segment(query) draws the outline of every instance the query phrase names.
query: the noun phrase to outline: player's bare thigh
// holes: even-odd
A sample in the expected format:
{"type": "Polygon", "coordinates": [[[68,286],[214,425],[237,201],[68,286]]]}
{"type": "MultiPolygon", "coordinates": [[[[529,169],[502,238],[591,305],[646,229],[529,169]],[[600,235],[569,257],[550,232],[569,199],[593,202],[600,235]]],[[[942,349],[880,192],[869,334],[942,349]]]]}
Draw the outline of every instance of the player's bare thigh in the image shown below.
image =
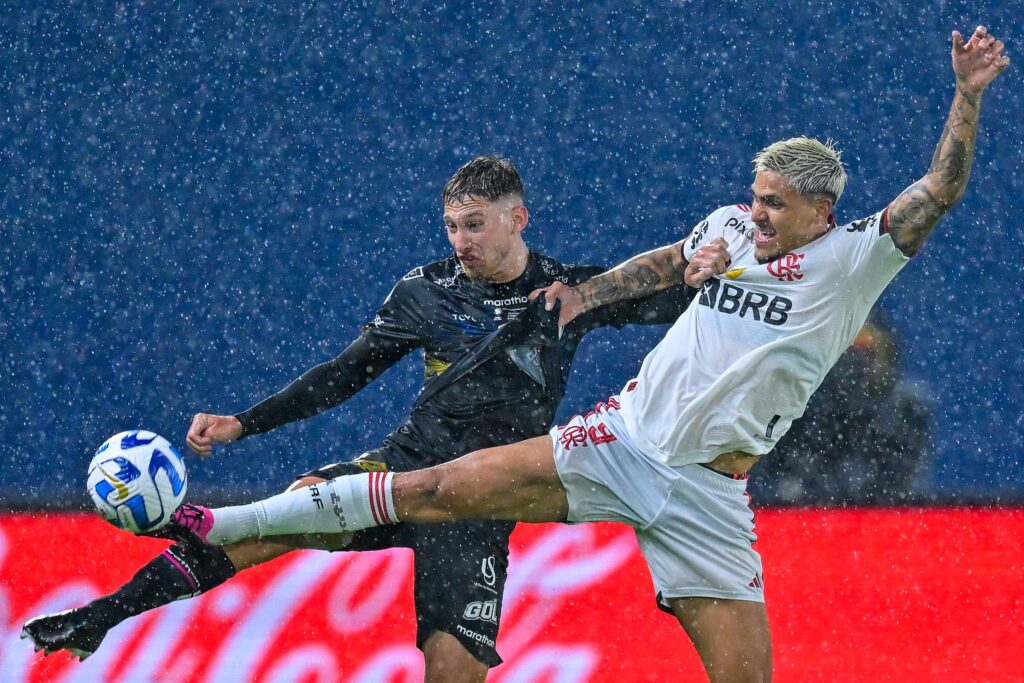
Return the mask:
{"type": "Polygon", "coordinates": [[[423,644],[425,667],[424,683],[484,683],[489,669],[488,665],[476,659],[453,635],[440,631],[434,631],[423,644]]]}
{"type": "Polygon", "coordinates": [[[395,507],[400,520],[410,522],[433,522],[475,518],[533,522],[564,521],[568,511],[567,495],[555,467],[552,443],[549,436],[542,436],[513,444],[477,451],[450,462],[424,470],[396,475],[393,484],[395,507]]]}
{"type": "MultiPolygon", "coordinates": [[[[237,571],[249,568],[272,560],[296,549],[342,550],[352,537],[347,534],[302,534],[275,536],[271,539],[248,539],[226,546],[224,550],[237,571]]],[[[286,490],[290,491],[326,481],[323,477],[307,476],[294,481],[286,490]]]]}
{"type": "Polygon", "coordinates": [[[765,603],[750,601],[694,597],[690,598],[670,598],[668,602],[696,649],[712,683],[768,683],[772,676],[772,661],[771,642],[765,603]]]}

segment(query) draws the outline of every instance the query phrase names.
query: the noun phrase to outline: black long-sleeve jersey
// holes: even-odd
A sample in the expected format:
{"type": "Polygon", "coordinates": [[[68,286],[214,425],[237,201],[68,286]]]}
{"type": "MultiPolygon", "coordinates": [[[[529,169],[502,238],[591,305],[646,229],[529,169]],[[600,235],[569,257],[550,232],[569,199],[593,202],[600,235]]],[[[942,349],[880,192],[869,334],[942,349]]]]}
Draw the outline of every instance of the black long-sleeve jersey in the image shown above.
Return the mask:
{"type": "Polygon", "coordinates": [[[598,327],[674,322],[692,298],[694,291],[682,285],[645,298],[602,307],[577,317],[558,336],[556,311],[546,312],[538,301],[528,305],[528,294],[557,280],[574,286],[605,270],[599,266],[567,265],[531,251],[525,272],[512,282],[495,284],[468,278],[455,256],[416,268],[401,279],[357,339],[336,358],[311,369],[276,394],[236,416],[242,424],[244,437],[320,413],[345,401],[410,352],[422,347],[424,360],[424,384],[407,421],[385,439],[420,457],[422,466],[434,465],[479,449],[509,443],[544,434],[549,429],[564,389],[572,358],[585,333],[598,327]]]}

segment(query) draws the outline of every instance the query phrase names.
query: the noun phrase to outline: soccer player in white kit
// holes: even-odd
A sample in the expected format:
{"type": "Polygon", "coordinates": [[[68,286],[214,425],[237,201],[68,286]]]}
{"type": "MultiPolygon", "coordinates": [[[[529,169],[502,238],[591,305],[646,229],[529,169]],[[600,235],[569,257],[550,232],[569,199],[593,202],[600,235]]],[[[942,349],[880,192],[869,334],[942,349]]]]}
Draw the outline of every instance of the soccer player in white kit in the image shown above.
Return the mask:
{"type": "Polygon", "coordinates": [[[751,205],[718,208],[682,242],[642,254],[574,288],[557,283],[546,289],[549,308],[558,299],[562,324],[587,310],[617,300],[649,294],[682,281],[702,289],[699,299],[679,318],[620,394],[540,438],[476,452],[434,468],[406,473],[369,473],[340,477],[311,490],[298,489],[252,505],[210,510],[204,528],[218,544],[254,535],[343,532],[398,521],[423,523],[478,518],[526,521],[617,521],[632,525],[651,571],[660,604],[675,615],[696,647],[711,681],[765,681],[771,678],[771,648],[760,560],[753,548],[753,516],[744,493],[746,473],[803,412],[810,396],[855,336],[880,293],[919,248],[943,214],[963,196],[972,166],[981,93],[1009,63],[1001,43],[980,26],[966,43],[957,31],[952,34],[952,60],[957,93],[927,174],[879,212],[839,226],[832,211],[845,186],[846,175],[834,146],[801,137],[772,144],[756,156],[751,205]]]}

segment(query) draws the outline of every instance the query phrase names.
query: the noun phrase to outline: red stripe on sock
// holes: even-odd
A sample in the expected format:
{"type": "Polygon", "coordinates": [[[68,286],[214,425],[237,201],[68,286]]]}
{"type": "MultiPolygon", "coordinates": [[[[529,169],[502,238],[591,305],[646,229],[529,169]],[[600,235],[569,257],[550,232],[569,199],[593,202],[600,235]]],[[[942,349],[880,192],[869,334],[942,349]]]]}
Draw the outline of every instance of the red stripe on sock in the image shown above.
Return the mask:
{"type": "Polygon", "coordinates": [[[389,473],[377,473],[378,479],[377,493],[381,524],[390,524],[394,521],[387,504],[387,484],[389,480],[389,473]]]}
{"type": "Polygon", "coordinates": [[[379,525],[380,524],[375,505],[374,490],[374,485],[375,481],[374,478],[375,472],[370,472],[367,479],[368,487],[368,501],[372,517],[375,523],[379,525]]]}
{"type": "Polygon", "coordinates": [[[392,524],[395,522],[394,513],[394,506],[393,502],[390,511],[387,506],[387,491],[388,483],[393,477],[392,473],[386,472],[381,475],[381,507],[384,508],[384,517],[386,524],[392,524]]]}
{"type": "Polygon", "coordinates": [[[381,517],[386,525],[391,523],[391,516],[387,512],[387,474],[381,471],[381,484],[380,488],[381,506],[381,517]]]}
{"type": "Polygon", "coordinates": [[[372,515],[377,525],[384,525],[386,522],[382,517],[380,509],[380,483],[381,473],[377,472],[369,472],[369,502],[372,515]]]}
{"type": "Polygon", "coordinates": [[[389,473],[381,473],[381,507],[383,512],[383,516],[385,520],[385,524],[390,524],[394,522],[392,511],[389,511],[387,503],[387,489],[389,478],[389,473]]]}

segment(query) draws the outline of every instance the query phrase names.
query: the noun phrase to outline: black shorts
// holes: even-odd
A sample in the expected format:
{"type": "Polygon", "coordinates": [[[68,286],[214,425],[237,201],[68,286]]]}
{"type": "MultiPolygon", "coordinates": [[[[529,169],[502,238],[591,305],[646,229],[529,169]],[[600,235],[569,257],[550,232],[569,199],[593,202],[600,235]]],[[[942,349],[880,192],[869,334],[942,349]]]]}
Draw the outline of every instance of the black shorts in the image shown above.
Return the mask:
{"type": "MultiPolygon", "coordinates": [[[[508,540],[515,522],[473,520],[429,525],[401,524],[366,529],[355,533],[353,541],[345,550],[366,551],[400,547],[414,549],[414,597],[417,620],[417,646],[422,649],[425,642],[435,630],[455,636],[475,658],[491,667],[503,662],[495,649],[508,564],[508,540]]],[[[372,470],[409,471],[423,467],[413,456],[396,446],[386,446],[363,454],[354,461],[330,465],[304,473],[299,477],[316,476],[326,479],[372,470]]]]}

